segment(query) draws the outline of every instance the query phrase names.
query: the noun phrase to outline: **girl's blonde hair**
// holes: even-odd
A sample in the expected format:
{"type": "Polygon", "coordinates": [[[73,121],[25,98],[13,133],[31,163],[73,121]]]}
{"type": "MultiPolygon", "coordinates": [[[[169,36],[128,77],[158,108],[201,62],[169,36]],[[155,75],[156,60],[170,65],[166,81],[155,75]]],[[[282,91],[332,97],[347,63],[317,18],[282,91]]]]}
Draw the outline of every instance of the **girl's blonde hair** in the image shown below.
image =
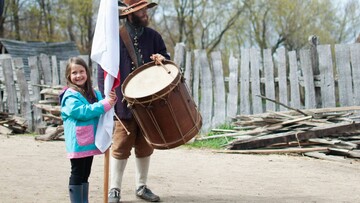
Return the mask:
{"type": "Polygon", "coordinates": [[[79,92],[91,103],[93,103],[97,101],[97,100],[92,87],[91,73],[89,68],[86,63],[82,58],[78,57],[72,57],[68,60],[65,72],[66,82],[67,80],[67,86],[79,92]],[[74,64],[83,66],[85,68],[87,76],[87,79],[83,87],[80,87],[73,83],[72,84],[71,77],[71,69],[74,64]]]}

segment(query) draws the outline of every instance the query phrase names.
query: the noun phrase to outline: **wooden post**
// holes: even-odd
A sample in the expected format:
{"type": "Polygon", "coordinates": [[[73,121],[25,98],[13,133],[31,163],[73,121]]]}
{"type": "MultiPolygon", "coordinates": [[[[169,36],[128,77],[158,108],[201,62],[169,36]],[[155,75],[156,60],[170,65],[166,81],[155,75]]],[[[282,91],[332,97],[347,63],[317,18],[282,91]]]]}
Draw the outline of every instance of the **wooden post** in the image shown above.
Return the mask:
{"type": "Polygon", "coordinates": [[[20,99],[20,115],[27,120],[27,127],[29,132],[33,132],[34,129],[32,115],[32,110],[29,92],[29,87],[28,83],[25,78],[25,74],[23,60],[22,58],[14,58],[14,66],[17,78],[17,83],[18,83],[20,99]]]}
{"type": "MultiPolygon", "coordinates": [[[[238,113],[239,101],[238,103],[239,97],[239,60],[233,56],[232,52],[229,59],[229,83],[228,81],[229,92],[227,96],[227,102],[226,107],[227,105],[226,117],[227,121],[230,121],[230,119],[235,117],[238,113]]],[[[247,86],[244,87],[250,88],[249,87],[249,82],[247,78],[247,86]]],[[[245,108],[249,110],[247,114],[249,114],[251,108],[241,107],[245,108]]],[[[249,101],[248,99],[246,104],[244,101],[244,104],[249,105],[249,101]]],[[[248,62],[247,71],[249,71],[249,64],[248,62]]],[[[247,75],[248,79],[249,75],[247,75]]],[[[240,87],[242,87],[242,83],[240,87]]],[[[240,105],[242,105],[241,102],[240,105]]]]}
{"type": "Polygon", "coordinates": [[[353,101],[353,91],[351,69],[350,58],[349,45],[341,44],[336,44],[335,47],[335,58],[337,74],[338,82],[339,100],[340,106],[353,106],[354,102],[353,101]]]}
{"type": "MultiPolygon", "coordinates": [[[[360,92],[354,87],[360,87],[360,43],[357,43],[350,45],[350,55],[352,71],[352,78],[354,90],[354,105],[358,106],[359,104],[360,106],[360,92]]],[[[360,34],[358,38],[357,40],[360,40],[360,34]]]]}
{"type": "MultiPolygon", "coordinates": [[[[30,78],[32,86],[31,85],[32,91],[31,100],[33,104],[37,103],[41,100],[40,87],[36,85],[40,84],[40,74],[38,61],[38,57],[36,56],[32,56],[28,58],[28,64],[30,68],[31,76],[30,78]]],[[[41,127],[44,124],[40,124],[42,123],[42,110],[38,108],[35,106],[32,107],[33,113],[33,124],[35,128],[34,131],[40,134],[42,133],[37,130],[42,130],[41,127]]]]}
{"type": "Polygon", "coordinates": [[[225,84],[223,75],[223,71],[222,60],[220,51],[216,51],[211,53],[211,62],[213,74],[213,82],[214,80],[213,88],[214,88],[213,92],[214,96],[212,122],[212,127],[215,127],[220,125],[223,124],[226,119],[226,101],[225,84]]]}
{"type": "MultiPolygon", "coordinates": [[[[317,47],[319,43],[318,38],[316,35],[313,35],[309,37],[310,48],[311,60],[311,66],[313,70],[314,79],[320,75],[319,62],[319,56],[318,52],[317,47]]],[[[322,107],[321,94],[321,87],[317,86],[314,86],[315,90],[315,99],[317,107],[317,108],[321,108],[322,107]]]]}
{"type": "MultiPolygon", "coordinates": [[[[287,74],[286,57],[286,50],[284,47],[280,47],[278,51],[279,59],[277,70],[279,82],[278,83],[279,97],[279,101],[284,104],[289,105],[288,98],[288,85],[287,74]]],[[[279,110],[282,111],[288,110],[286,108],[280,105],[279,110]]]]}
{"type": "Polygon", "coordinates": [[[104,203],[107,203],[108,201],[108,191],[109,175],[109,149],[107,149],[105,153],[104,160],[104,191],[103,189],[104,195],[104,203]]]}
{"type": "Polygon", "coordinates": [[[51,68],[49,56],[45,54],[40,54],[40,56],[39,57],[41,66],[42,74],[39,74],[43,76],[43,80],[45,85],[47,85],[51,86],[52,84],[52,68],[51,68]]]}
{"type": "Polygon", "coordinates": [[[290,90],[290,106],[292,106],[294,108],[300,109],[301,107],[301,101],[299,85],[299,80],[298,65],[297,60],[296,51],[290,51],[289,53],[288,51],[289,61],[289,68],[290,90]]]}
{"type": "Polygon", "coordinates": [[[174,62],[178,67],[181,71],[183,73],[185,68],[186,58],[186,53],[185,44],[183,43],[177,43],[175,47],[174,56],[174,62]]]}
{"type": "MultiPolygon", "coordinates": [[[[240,83],[240,107],[239,105],[240,110],[240,114],[249,114],[251,113],[250,92],[250,49],[241,49],[241,53],[240,78],[240,82],[239,84],[238,81],[238,74],[235,76],[230,77],[233,72],[234,74],[234,68],[230,69],[230,73],[229,78],[235,78],[231,80],[229,80],[229,90],[230,88],[230,82],[238,88],[238,86],[240,83]],[[231,81],[235,79],[234,83],[231,81]]],[[[236,89],[236,94],[238,94],[238,89],[236,89]]],[[[234,92],[234,90],[231,91],[234,92]]]]}
{"type": "MultiPolygon", "coordinates": [[[[275,83],[274,72],[274,65],[273,63],[271,49],[267,49],[263,50],[263,60],[265,84],[265,96],[271,99],[275,99],[275,83]]],[[[268,101],[266,101],[266,111],[276,111],[276,107],[275,103],[268,101]]]]}
{"type": "Polygon", "coordinates": [[[334,71],[332,59],[331,46],[329,45],[320,45],[316,48],[318,49],[319,67],[320,73],[321,95],[321,101],[322,105],[321,108],[337,107],[336,106],[335,84],[334,73],[334,71]]]}
{"type": "Polygon", "coordinates": [[[261,83],[260,72],[262,69],[262,65],[260,61],[261,57],[260,51],[254,48],[250,48],[250,60],[251,68],[250,72],[251,90],[252,112],[254,114],[263,113],[262,101],[260,97],[256,96],[261,94],[261,83]]]}
{"type": "Polygon", "coordinates": [[[213,99],[213,80],[210,66],[206,51],[204,50],[200,50],[199,54],[199,58],[196,58],[196,60],[199,60],[200,68],[201,66],[200,73],[200,78],[201,78],[200,82],[201,94],[200,99],[201,97],[200,106],[200,111],[202,116],[203,122],[202,129],[206,131],[209,131],[212,127],[212,105],[214,100],[213,99]]]}
{"type": "MultiPolygon", "coordinates": [[[[66,82],[65,71],[67,63],[67,61],[61,61],[59,62],[60,66],[60,85],[65,86],[67,81],[66,82]]],[[[94,81],[96,81],[95,79],[94,81]]]]}
{"type": "Polygon", "coordinates": [[[314,78],[313,70],[311,66],[311,59],[310,50],[300,50],[300,55],[301,67],[303,75],[304,82],[305,96],[305,108],[311,109],[317,107],[316,100],[314,78]]]}
{"type": "Polygon", "coordinates": [[[57,58],[54,54],[53,56],[51,56],[52,72],[52,86],[56,86],[59,85],[60,81],[59,83],[59,74],[57,62],[57,58]]]}
{"type": "Polygon", "coordinates": [[[2,65],[5,82],[5,86],[7,95],[7,105],[8,111],[9,113],[13,113],[16,115],[18,115],[18,111],[16,90],[14,76],[12,64],[12,59],[9,58],[7,59],[2,60],[2,65]]]}

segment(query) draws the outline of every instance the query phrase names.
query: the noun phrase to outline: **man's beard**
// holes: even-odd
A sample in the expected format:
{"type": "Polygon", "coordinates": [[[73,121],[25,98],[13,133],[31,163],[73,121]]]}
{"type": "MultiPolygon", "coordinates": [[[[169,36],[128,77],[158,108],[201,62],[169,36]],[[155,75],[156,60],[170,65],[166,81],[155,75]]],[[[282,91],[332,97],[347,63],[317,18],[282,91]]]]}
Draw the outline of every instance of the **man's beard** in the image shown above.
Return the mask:
{"type": "Polygon", "coordinates": [[[149,22],[148,17],[146,14],[146,19],[143,19],[135,15],[132,15],[132,24],[135,26],[140,26],[144,27],[148,26],[149,22]]]}

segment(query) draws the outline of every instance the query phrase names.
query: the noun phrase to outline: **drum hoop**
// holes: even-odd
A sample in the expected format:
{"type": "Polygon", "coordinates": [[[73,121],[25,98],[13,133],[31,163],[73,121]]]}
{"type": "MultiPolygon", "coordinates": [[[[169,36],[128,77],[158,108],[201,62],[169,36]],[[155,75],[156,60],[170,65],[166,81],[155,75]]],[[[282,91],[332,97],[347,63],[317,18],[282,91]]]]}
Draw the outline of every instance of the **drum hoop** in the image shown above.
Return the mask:
{"type": "MultiPolygon", "coordinates": [[[[144,133],[144,137],[149,144],[150,142],[152,146],[157,149],[170,149],[174,147],[174,144],[182,143],[184,144],[191,140],[196,135],[191,135],[195,132],[199,132],[201,128],[202,124],[202,117],[200,113],[198,111],[197,116],[197,118],[195,122],[195,124],[186,134],[182,135],[182,139],[177,140],[172,142],[166,142],[166,143],[165,147],[164,144],[159,144],[151,142],[151,141],[145,131],[144,133]]],[[[161,137],[163,140],[164,141],[166,140],[165,137],[161,137]]]]}
{"type": "Polygon", "coordinates": [[[151,95],[143,97],[137,98],[132,98],[125,95],[125,88],[126,86],[133,77],[131,77],[142,71],[155,65],[155,62],[153,61],[145,64],[136,69],[126,77],[121,87],[121,89],[123,96],[128,103],[131,104],[137,103],[142,104],[151,102],[163,97],[171,92],[174,88],[178,86],[178,85],[181,80],[181,76],[180,71],[177,65],[174,63],[168,60],[167,60],[163,63],[164,65],[169,64],[174,65],[179,71],[179,72],[172,83],[165,87],[161,90],[151,95]]]}

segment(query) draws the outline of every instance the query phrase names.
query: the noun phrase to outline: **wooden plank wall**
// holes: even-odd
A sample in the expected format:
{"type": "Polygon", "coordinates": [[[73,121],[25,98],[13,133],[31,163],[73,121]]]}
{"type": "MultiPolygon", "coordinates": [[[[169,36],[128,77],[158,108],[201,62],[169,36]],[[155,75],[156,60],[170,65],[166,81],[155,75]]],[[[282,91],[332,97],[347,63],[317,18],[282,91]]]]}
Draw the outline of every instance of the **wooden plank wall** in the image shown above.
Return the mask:
{"type": "MultiPolygon", "coordinates": [[[[262,95],[270,99],[274,99],[294,108],[305,109],[360,105],[360,93],[357,89],[360,85],[360,44],[319,45],[314,48],[297,51],[288,51],[281,47],[274,55],[269,49],[261,51],[255,48],[242,49],[240,54],[230,54],[230,58],[224,58],[220,51],[207,54],[205,50],[187,51],[184,43],[178,43],[175,48],[174,61],[179,67],[186,80],[188,88],[203,118],[202,132],[206,132],[223,124],[230,122],[233,117],[240,114],[252,114],[263,113],[267,111],[282,111],[288,109],[258,96],[262,95]]],[[[33,129],[41,120],[40,112],[31,105],[40,100],[40,90],[46,86],[65,85],[65,69],[66,61],[61,61],[59,67],[55,66],[56,56],[41,55],[28,58],[31,75],[31,81],[25,82],[23,66],[20,59],[0,56],[0,91],[4,94],[0,99],[0,110],[20,115],[30,119],[29,126],[33,129]]],[[[92,62],[94,87],[96,87],[97,65],[92,62]]],[[[81,56],[88,62],[89,56],[81,56]]]]}
{"type": "Polygon", "coordinates": [[[203,132],[208,132],[211,128],[215,128],[239,114],[252,114],[263,113],[267,111],[280,111],[289,110],[282,106],[261,98],[257,95],[262,95],[268,98],[276,100],[293,108],[306,109],[360,105],[360,91],[356,91],[356,87],[360,85],[360,44],[343,44],[341,45],[319,45],[312,49],[305,49],[298,51],[288,51],[281,47],[274,55],[268,50],[260,51],[254,48],[242,49],[239,56],[231,55],[228,61],[228,67],[223,67],[228,70],[229,75],[223,75],[223,71],[219,71],[219,67],[222,66],[224,60],[218,52],[210,53],[208,57],[204,51],[195,49],[193,58],[186,57],[185,67],[193,69],[191,70],[186,69],[186,78],[192,88],[192,94],[203,117],[203,132]],[[224,119],[219,112],[224,112],[224,119]],[[218,118],[224,121],[218,123],[218,118]]]}
{"type": "MultiPolygon", "coordinates": [[[[12,58],[8,55],[0,57],[0,79],[4,87],[0,86],[0,92],[3,94],[0,97],[0,110],[3,111],[26,118],[29,132],[36,131],[36,127],[43,125],[42,122],[41,110],[33,106],[33,104],[37,104],[41,99],[40,91],[44,88],[58,86],[65,86],[66,81],[65,76],[66,61],[60,61],[60,67],[57,66],[56,60],[56,56],[49,56],[45,54],[42,54],[38,56],[33,56],[28,58],[28,66],[30,70],[30,81],[26,81],[23,59],[21,58],[12,58]]],[[[89,56],[80,56],[87,62],[89,61],[89,56]]],[[[95,69],[93,74],[97,74],[95,69]]]]}

